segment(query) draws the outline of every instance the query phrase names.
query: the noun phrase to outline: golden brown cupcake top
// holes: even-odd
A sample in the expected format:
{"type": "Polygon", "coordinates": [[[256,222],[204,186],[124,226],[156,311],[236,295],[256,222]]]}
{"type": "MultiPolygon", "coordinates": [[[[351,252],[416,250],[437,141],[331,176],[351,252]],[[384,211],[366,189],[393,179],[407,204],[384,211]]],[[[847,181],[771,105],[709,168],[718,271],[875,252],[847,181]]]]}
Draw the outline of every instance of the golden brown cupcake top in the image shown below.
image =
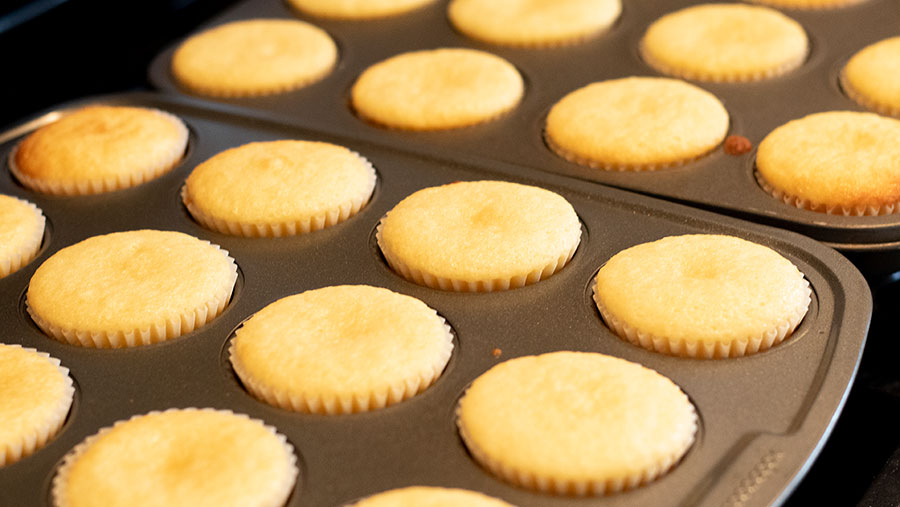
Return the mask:
{"type": "Polygon", "coordinates": [[[799,207],[823,212],[853,215],[874,215],[895,212],[900,201],[900,143],[895,142],[900,136],[900,120],[880,116],[875,114],[846,111],[834,111],[813,114],[787,123],[777,128],[764,138],[758,148],[756,164],[757,169],[767,185],[793,199],[799,207]]]}
{"type": "Polygon", "coordinates": [[[115,347],[141,345],[176,337],[206,323],[220,313],[230,297],[237,276],[235,263],[227,254],[216,246],[183,233],[171,231],[139,230],[92,237],[56,252],[39,267],[32,278],[27,293],[27,307],[38,325],[53,337],[75,344],[100,347],[115,347]]]}
{"type": "Polygon", "coordinates": [[[298,20],[274,19],[254,19],[223,24],[190,37],[179,46],[172,58],[172,70],[177,82],[191,92],[216,97],[243,97],[280,93],[302,87],[320,79],[330,72],[336,63],[338,56],[336,45],[326,32],[308,23],[298,20]]]}
{"type": "Polygon", "coordinates": [[[34,349],[0,343],[0,384],[3,394],[0,398],[0,467],[11,464],[35,452],[57,433],[65,420],[73,400],[74,388],[67,368],[60,366],[60,361],[34,349]]]}
{"type": "Polygon", "coordinates": [[[188,130],[179,119],[167,113],[153,109],[118,106],[89,106],[63,116],[60,120],[40,128],[25,138],[17,147],[11,160],[13,173],[24,185],[45,193],[68,195],[94,194],[134,186],[157,177],[171,169],[183,156],[188,140],[188,130]]]}
{"type": "Polygon", "coordinates": [[[545,47],[576,43],[603,31],[615,22],[621,11],[620,0],[453,0],[448,7],[448,16],[455,28],[466,35],[476,39],[500,45],[530,47],[545,47]]]}
{"type": "Polygon", "coordinates": [[[683,81],[665,78],[630,77],[594,83],[570,93],[554,105],[547,117],[545,134],[548,143],[557,154],[573,162],[608,170],[652,170],[679,164],[700,157],[720,144],[728,130],[729,116],[721,102],[711,93],[683,81]]]}
{"type": "Polygon", "coordinates": [[[750,81],[764,79],[783,74],[803,64],[808,51],[807,36],[801,25],[778,11],[766,7],[737,4],[702,4],[689,7],[667,14],[650,25],[641,42],[641,53],[649,65],[666,74],[703,81],[750,81]]]}
{"type": "Polygon", "coordinates": [[[29,202],[8,195],[0,195],[0,278],[8,275],[17,270],[34,258],[42,243],[46,219],[38,208],[29,202]]]}
{"type": "Polygon", "coordinates": [[[846,93],[855,101],[874,111],[884,114],[900,117],[900,36],[882,40],[864,48],[857,53],[848,61],[841,74],[841,80],[846,93]]]}
{"type": "Polygon", "coordinates": [[[548,277],[563,267],[573,255],[580,241],[581,226],[576,213],[568,201],[556,193],[536,187],[500,181],[461,182],[420,190],[401,201],[382,220],[378,233],[378,243],[389,264],[406,278],[431,287],[462,291],[490,291],[520,287],[548,277]]]}
{"type": "Polygon", "coordinates": [[[492,120],[515,107],[521,99],[524,89],[523,79],[514,66],[500,57],[481,51],[459,48],[445,48],[411,52],[398,55],[371,66],[362,73],[351,90],[352,105],[363,118],[386,127],[410,130],[440,130],[468,126],[492,120]]]}
{"type": "Polygon", "coordinates": [[[214,506],[219,507],[282,506],[292,491],[298,471],[292,446],[271,427],[245,416],[222,410],[188,408],[154,412],[119,422],[86,439],[67,456],[54,479],[52,491],[55,507],[160,506],[179,507],[214,506]]]}
{"type": "Polygon", "coordinates": [[[497,475],[520,486],[545,492],[580,496],[612,493],[649,482],[675,464],[692,444],[697,425],[697,415],[686,395],[669,379],[636,363],[596,353],[562,351],[535,356],[520,357],[496,365],[474,381],[459,402],[457,422],[464,442],[477,461],[497,475]]]}

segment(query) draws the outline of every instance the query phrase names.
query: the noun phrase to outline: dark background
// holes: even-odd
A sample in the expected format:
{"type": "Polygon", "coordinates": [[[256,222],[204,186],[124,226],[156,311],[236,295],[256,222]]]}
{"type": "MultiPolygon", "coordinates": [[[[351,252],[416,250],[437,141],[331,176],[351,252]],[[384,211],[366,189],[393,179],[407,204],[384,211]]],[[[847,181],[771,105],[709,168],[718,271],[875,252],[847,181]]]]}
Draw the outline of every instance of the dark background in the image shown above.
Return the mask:
{"type": "MultiPolygon", "coordinates": [[[[4,61],[0,82],[3,100],[0,110],[0,130],[40,111],[66,101],[92,95],[148,88],[146,73],[151,59],[171,42],[183,37],[201,23],[236,0],[135,0],[127,2],[76,0],[7,0],[0,4],[0,48],[4,61]]],[[[831,437],[807,475],[785,505],[791,507],[819,504],[824,505],[900,506],[900,345],[898,307],[900,303],[900,284],[889,281],[873,281],[875,308],[871,330],[857,379],[831,437]]]]}

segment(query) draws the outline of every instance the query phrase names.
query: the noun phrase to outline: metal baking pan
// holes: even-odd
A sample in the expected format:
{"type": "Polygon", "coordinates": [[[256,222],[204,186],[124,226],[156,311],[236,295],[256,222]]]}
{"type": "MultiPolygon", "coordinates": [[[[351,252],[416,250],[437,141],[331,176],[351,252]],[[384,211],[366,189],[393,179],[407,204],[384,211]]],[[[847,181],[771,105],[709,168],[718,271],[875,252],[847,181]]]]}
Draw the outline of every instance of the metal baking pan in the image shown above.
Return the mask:
{"type": "MultiPolygon", "coordinates": [[[[693,0],[635,0],[624,3],[621,17],[607,33],[575,46],[550,49],[512,49],[477,42],[456,32],[447,20],[445,0],[402,16],[362,22],[326,20],[302,16],[280,0],[245,0],[214,19],[207,27],[230,21],[258,17],[299,18],[318,25],[330,33],[340,47],[340,61],[334,72],[321,81],[298,91],[263,97],[220,100],[292,124],[379,142],[406,150],[462,160],[502,161],[602,183],[793,230],[829,244],[848,255],[868,276],[877,277],[900,269],[900,215],[877,217],[844,217],[797,209],[770,196],[759,187],[753,176],[755,150],[742,156],[728,156],[721,147],[699,160],[680,167],[645,173],[600,171],[570,163],[554,155],[543,142],[544,121],[551,106],[569,92],[593,82],[633,75],[661,75],[641,60],[637,46],[648,25],[666,13],[700,2],[693,0]],[[436,47],[468,47],[492,52],[512,62],[525,78],[526,90],[522,103],[508,115],[484,125],[449,131],[414,133],[379,128],[356,117],[349,106],[349,90],[359,74],[369,66],[398,53],[436,47]]],[[[821,11],[785,11],[806,29],[812,49],[804,65],[782,77],[754,83],[696,83],[722,100],[731,115],[730,133],[745,136],[756,146],[770,131],[792,119],[825,110],[863,110],[841,92],[837,76],[847,58],[866,45],[898,33],[900,13],[895,0],[868,0],[848,8],[821,11]]],[[[182,93],[171,74],[169,65],[178,41],[154,60],[149,70],[150,81],[161,90],[182,93]]]]}
{"type": "Polygon", "coordinates": [[[157,107],[183,118],[192,133],[185,159],[172,171],[139,187],[93,196],[56,198],[22,188],[6,167],[0,172],[0,193],[19,196],[37,204],[48,217],[48,232],[38,258],[16,273],[0,280],[0,340],[46,351],[70,368],[77,387],[74,406],[62,431],[48,446],[18,463],[0,469],[0,505],[46,505],[49,501],[49,487],[56,465],[74,445],[101,428],[133,415],[173,407],[217,407],[251,415],[277,427],[296,448],[302,470],[289,505],[336,506],[385,489],[417,484],[460,487],[481,491],[522,506],[766,505],[783,501],[806,472],[839,414],[860,360],[873,305],[866,281],[850,262],[833,250],[804,236],[608,187],[501,162],[470,164],[410,153],[374,143],[235,114],[223,107],[186,98],[145,93],[110,96],[64,105],[0,136],[0,159],[7,166],[10,150],[26,133],[70,108],[92,102],[157,107]],[[565,349],[602,352],[646,365],[673,379],[689,396],[699,412],[700,427],[695,444],[672,472],[641,488],[613,496],[578,499],[533,493],[505,483],[485,471],[469,456],[456,431],[453,409],[468,383],[496,363],[514,357],[565,349]],[[276,299],[310,289],[337,284],[370,284],[417,297],[443,315],[454,329],[457,344],[447,369],[434,385],[408,401],[375,412],[338,416],[298,414],[271,407],[250,397],[237,380],[225,356],[230,336],[243,320],[276,299]],[[814,292],[808,315],[792,337],[771,350],[748,357],[728,360],[696,360],[665,356],[636,347],[614,336],[604,325],[590,297],[591,280],[602,263],[624,248],[670,235],[691,233],[731,234],[772,247],[795,263],[809,280],[814,292]],[[233,301],[214,322],[180,339],[135,349],[101,350],[70,346],[44,336],[24,311],[24,295],[34,270],[57,250],[94,235],[141,228],[176,230],[222,245],[236,260],[241,272],[233,301]],[[416,285],[390,271],[373,239],[377,221],[400,200],[418,189],[459,180],[502,179],[547,187],[570,200],[584,224],[583,240],[570,265],[543,282],[511,291],[479,294],[445,292],[416,285]],[[354,219],[304,236],[276,239],[237,238],[206,230],[192,220],[178,197],[184,180],[197,164],[226,149],[249,142],[284,138],[320,140],[348,146],[371,160],[380,178],[372,200],[354,219]]]}

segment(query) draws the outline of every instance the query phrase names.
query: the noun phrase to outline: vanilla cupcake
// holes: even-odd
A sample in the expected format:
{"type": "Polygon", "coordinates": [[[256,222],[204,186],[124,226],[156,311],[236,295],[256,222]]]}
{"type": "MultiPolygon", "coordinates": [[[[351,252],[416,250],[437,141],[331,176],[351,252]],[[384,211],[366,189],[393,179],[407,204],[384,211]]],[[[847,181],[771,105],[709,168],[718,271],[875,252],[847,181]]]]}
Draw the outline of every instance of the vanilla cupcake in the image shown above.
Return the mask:
{"type": "Polygon", "coordinates": [[[135,186],[158,177],[172,169],[181,159],[186,149],[188,138],[188,130],[178,117],[155,109],[117,106],[90,106],[67,114],[55,122],[40,128],[25,138],[10,154],[10,170],[23,185],[40,192],[59,195],[81,195],[102,193],[135,186]]]}
{"type": "Polygon", "coordinates": [[[34,349],[0,343],[0,384],[3,394],[0,398],[0,467],[11,464],[30,455],[47,444],[58,432],[66,418],[73,400],[74,388],[68,369],[60,365],[60,361],[34,349]]]}
{"type": "Polygon", "coordinates": [[[184,203],[193,217],[206,228],[228,234],[252,237],[277,237],[308,233],[343,222],[357,213],[370,200],[376,181],[375,171],[367,160],[344,147],[326,143],[305,141],[275,141],[248,144],[222,152],[197,166],[187,179],[182,195],[184,203]]]}
{"type": "Polygon", "coordinates": [[[604,320],[613,332],[622,338],[646,349],[677,356],[700,358],[723,358],[750,355],[773,347],[792,334],[808,310],[811,294],[808,282],[794,264],[770,248],[735,237],[718,235],[685,235],[669,237],[631,247],[616,254],[600,268],[594,282],[594,299],[604,320]]]}
{"type": "Polygon", "coordinates": [[[373,19],[401,15],[431,3],[435,0],[287,0],[288,4],[302,13],[317,17],[347,20],[358,20],[373,19]]]}
{"type": "Polygon", "coordinates": [[[476,507],[512,507],[510,504],[495,498],[476,492],[462,489],[419,486],[414,486],[386,491],[366,498],[352,505],[352,507],[455,507],[459,506],[476,507]]]}
{"type": "Polygon", "coordinates": [[[420,190],[402,200],[381,221],[377,229],[377,242],[387,262],[393,270],[408,280],[430,287],[457,291],[484,292],[517,288],[546,279],[564,267],[573,256],[580,241],[581,227],[577,214],[565,198],[551,191],[535,187],[499,181],[477,181],[456,183],[420,190]]]}
{"type": "Polygon", "coordinates": [[[466,391],[457,408],[457,422],[462,439],[476,461],[495,475],[518,486],[542,492],[578,496],[611,494],[648,483],[674,466],[688,450],[694,440],[697,426],[697,414],[687,396],[669,379],[641,365],[598,353],[561,351],[537,356],[520,357],[498,364],[477,378],[466,391]]]}
{"type": "Polygon", "coordinates": [[[900,213],[900,144],[896,141],[900,136],[900,120],[879,116],[875,114],[846,111],[833,111],[813,114],[784,124],[767,135],[759,145],[756,160],[757,178],[762,188],[778,199],[796,207],[823,213],[858,216],[900,213]]]}
{"type": "Polygon", "coordinates": [[[454,27],[467,36],[493,44],[523,47],[549,47],[577,43],[603,32],[613,24],[621,12],[621,0],[452,0],[448,6],[448,16],[454,27]]]}
{"type": "Polygon", "coordinates": [[[188,408],[154,412],[118,422],[87,438],[66,455],[53,480],[52,495],[54,507],[126,507],[159,506],[274,507],[284,505],[292,491],[298,472],[293,448],[282,435],[260,421],[224,410],[188,408]]]}
{"type": "Polygon", "coordinates": [[[704,155],[720,144],[725,137],[729,124],[729,115],[720,101],[712,94],[695,86],[679,80],[664,78],[630,77],[591,84],[568,94],[553,106],[546,120],[545,139],[554,152],[569,161],[605,170],[653,170],[681,164],[704,155]]]}
{"type": "Polygon", "coordinates": [[[848,96],[858,103],[869,109],[882,114],[900,117],[900,36],[886,39],[865,47],[851,58],[841,72],[841,83],[848,96]]]}
{"type": "Polygon", "coordinates": [[[34,204],[11,196],[0,195],[0,279],[16,271],[32,260],[40,248],[42,242],[46,220],[41,211],[34,204]]]}
{"type": "Polygon", "coordinates": [[[345,414],[379,409],[411,398],[431,385],[440,375],[449,360],[453,346],[450,329],[443,318],[419,300],[381,288],[365,286],[335,286],[310,291],[280,299],[257,312],[238,329],[230,347],[230,359],[235,371],[243,384],[255,397],[271,405],[294,411],[325,414],[345,414]]]}
{"type": "Polygon", "coordinates": [[[806,34],[801,25],[778,11],[766,7],[737,4],[700,4],[667,14],[650,25],[640,43],[641,54],[649,65],[662,73],[692,80],[726,82],[763,80],[784,74],[800,66],[807,56],[809,45],[806,34]]]}
{"type": "Polygon", "coordinates": [[[190,92],[215,97],[244,97],[282,93],[302,87],[319,80],[331,72],[338,59],[337,46],[326,32],[308,23],[297,20],[273,19],[252,19],[223,24],[190,37],[179,46],[172,57],[172,72],[177,82],[190,92]]]}
{"type": "Polygon", "coordinates": [[[522,77],[513,65],[497,56],[477,50],[458,48],[446,48],[405,53],[395,56],[369,67],[358,78],[351,91],[352,106],[362,118],[385,127],[408,130],[441,130],[468,126],[493,120],[514,108],[520,102],[524,89],[522,77]]]}
{"type": "Polygon", "coordinates": [[[140,230],[96,236],[60,250],[44,262],[36,271],[29,284],[26,299],[28,312],[39,327],[52,338],[75,345],[103,348],[146,345],[178,337],[204,325],[221,313],[229,300],[237,277],[237,269],[233,259],[217,246],[182,233],[171,231],[140,230]]]}

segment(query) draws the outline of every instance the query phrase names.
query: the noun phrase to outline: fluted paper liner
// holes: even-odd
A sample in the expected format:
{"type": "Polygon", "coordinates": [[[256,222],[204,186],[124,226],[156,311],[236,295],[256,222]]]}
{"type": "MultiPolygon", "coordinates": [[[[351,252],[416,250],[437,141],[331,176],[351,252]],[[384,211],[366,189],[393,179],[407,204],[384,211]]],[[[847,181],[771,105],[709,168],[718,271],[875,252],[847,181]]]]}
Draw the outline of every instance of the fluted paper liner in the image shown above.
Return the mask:
{"type": "Polygon", "coordinates": [[[771,185],[758,170],[754,170],[754,175],[761,188],[777,199],[796,208],[828,214],[848,216],[879,216],[900,213],[900,202],[881,205],[869,204],[854,206],[845,206],[819,203],[807,199],[792,195],[771,185]]]}
{"type": "Polygon", "coordinates": [[[705,342],[698,340],[676,340],[639,330],[613,315],[604,304],[597,293],[595,280],[592,287],[593,298],[603,319],[611,330],[619,337],[633,344],[654,352],[675,356],[705,359],[716,359],[740,357],[764,351],[780,343],[792,334],[799,325],[807,313],[811,297],[808,280],[803,278],[807,295],[805,304],[795,309],[781,321],[776,323],[758,335],[738,338],[725,342],[705,342]]]}
{"type": "Polygon", "coordinates": [[[602,161],[582,156],[564,148],[554,141],[545,129],[543,135],[546,144],[555,154],[569,162],[584,166],[607,171],[628,172],[649,172],[676,167],[682,166],[700,159],[704,157],[716,149],[721,142],[711,147],[707,150],[695,156],[683,158],[673,158],[668,161],[654,164],[634,164],[612,163],[602,161]]]}
{"type": "Polygon", "coordinates": [[[278,432],[276,428],[259,419],[252,418],[244,414],[238,414],[226,409],[200,408],[191,407],[182,409],[172,408],[163,411],[154,410],[146,414],[134,415],[128,419],[115,422],[112,426],[104,427],[78,444],[65,456],[52,481],[51,488],[52,500],[54,507],[67,507],[71,504],[68,495],[68,480],[72,467],[85,452],[98,440],[115,428],[130,421],[151,415],[172,412],[187,412],[191,411],[212,412],[217,412],[231,415],[260,424],[277,438],[284,448],[289,457],[292,473],[285,475],[276,488],[279,492],[277,497],[279,501],[270,505],[274,507],[283,505],[289,496],[294,486],[299,470],[297,466],[297,458],[293,447],[284,435],[278,432]]]}
{"type": "Polygon", "coordinates": [[[754,72],[708,72],[683,69],[669,65],[652,56],[646,49],[643,38],[639,44],[639,52],[641,57],[648,65],[661,73],[683,79],[707,82],[728,83],[761,81],[783,75],[799,67],[805,62],[809,52],[808,46],[804,53],[793,59],[785,62],[778,66],[754,72]]]}
{"type": "MultiPolygon", "coordinates": [[[[229,350],[230,361],[237,375],[246,389],[256,398],[270,405],[284,409],[299,412],[333,415],[365,412],[384,408],[408,399],[423,391],[434,383],[441,374],[449,361],[453,347],[453,334],[450,327],[443,318],[435,313],[444,323],[446,338],[441,354],[429,365],[421,369],[417,376],[404,379],[390,384],[386,384],[371,391],[347,393],[291,393],[276,386],[268,385],[253,377],[242,364],[236,353],[234,340],[230,343],[229,350]]],[[[235,334],[239,334],[240,328],[235,334]]]]}
{"type": "Polygon", "coordinates": [[[178,127],[180,140],[173,144],[172,149],[153,160],[145,160],[145,168],[141,171],[102,178],[73,181],[47,181],[24,174],[16,162],[17,144],[10,152],[8,161],[10,170],[17,180],[27,187],[46,194],[70,196],[98,194],[133,187],[151,180],[155,179],[174,168],[182,159],[186,150],[189,136],[188,129],[178,117],[164,111],[152,109],[158,114],[170,120],[178,127]]]}
{"type": "Polygon", "coordinates": [[[75,390],[72,379],[69,374],[69,369],[61,365],[60,360],[53,357],[48,354],[29,347],[23,347],[17,344],[2,344],[9,347],[13,347],[34,353],[46,359],[58,368],[59,372],[63,375],[66,385],[63,396],[58,401],[51,416],[42,426],[31,428],[22,437],[21,441],[5,445],[0,444],[0,467],[14,463],[32,454],[43,447],[58,433],[66,419],[71,407],[75,390]]]}
{"type": "Polygon", "coordinates": [[[73,329],[49,322],[33,311],[26,298],[26,308],[33,321],[49,336],[62,342],[85,347],[106,348],[117,348],[141,346],[170,340],[191,332],[210,322],[224,310],[231,298],[237,277],[237,265],[227,251],[207,241],[203,241],[219,250],[229,261],[232,269],[231,278],[213,298],[204,304],[192,309],[186,309],[180,314],[167,316],[147,325],[130,329],[73,329]]]}
{"type": "Polygon", "coordinates": [[[473,280],[464,280],[442,277],[435,274],[410,267],[405,263],[386,246],[382,240],[382,229],[385,216],[376,227],[376,240],[385,259],[390,267],[404,278],[415,283],[436,289],[461,292],[489,292],[513,289],[532,284],[547,278],[560,270],[571,260],[580,244],[580,239],[567,251],[562,253],[554,260],[529,272],[507,278],[500,278],[473,280]]]}
{"type": "Polygon", "coordinates": [[[11,257],[0,258],[0,279],[18,270],[33,260],[39,250],[43,240],[44,231],[46,223],[46,219],[41,210],[34,204],[25,200],[16,198],[19,201],[32,208],[34,212],[40,219],[40,228],[32,231],[30,236],[20,249],[12,253],[11,257]]]}
{"type": "MultiPolygon", "coordinates": [[[[415,126],[406,124],[390,123],[381,120],[368,115],[354,104],[351,104],[352,109],[355,114],[365,121],[371,124],[387,130],[417,132],[426,132],[461,129],[495,121],[508,114],[513,110],[518,107],[522,100],[521,95],[515,102],[491,114],[480,117],[469,121],[447,126],[440,124],[433,126],[415,126]]],[[[441,123],[439,120],[431,123],[441,123]]]]}
{"type": "Polygon", "coordinates": [[[377,177],[374,167],[367,159],[356,152],[350,152],[357,157],[367,166],[371,181],[364,195],[355,196],[350,200],[341,203],[325,211],[315,215],[291,221],[268,223],[262,223],[231,221],[215,217],[205,212],[192,201],[188,192],[186,185],[182,187],[181,195],[183,203],[196,221],[206,228],[220,233],[245,237],[283,237],[309,233],[333,226],[345,221],[354,216],[370,201],[376,183],[377,177]]]}
{"type": "Polygon", "coordinates": [[[224,87],[218,87],[202,84],[201,80],[196,80],[193,76],[181,74],[175,75],[177,84],[186,91],[194,94],[217,98],[247,98],[281,94],[300,89],[323,79],[333,71],[337,64],[337,57],[331,65],[315,73],[281,83],[273,83],[267,86],[261,85],[256,88],[247,87],[240,89],[224,87]]]}

